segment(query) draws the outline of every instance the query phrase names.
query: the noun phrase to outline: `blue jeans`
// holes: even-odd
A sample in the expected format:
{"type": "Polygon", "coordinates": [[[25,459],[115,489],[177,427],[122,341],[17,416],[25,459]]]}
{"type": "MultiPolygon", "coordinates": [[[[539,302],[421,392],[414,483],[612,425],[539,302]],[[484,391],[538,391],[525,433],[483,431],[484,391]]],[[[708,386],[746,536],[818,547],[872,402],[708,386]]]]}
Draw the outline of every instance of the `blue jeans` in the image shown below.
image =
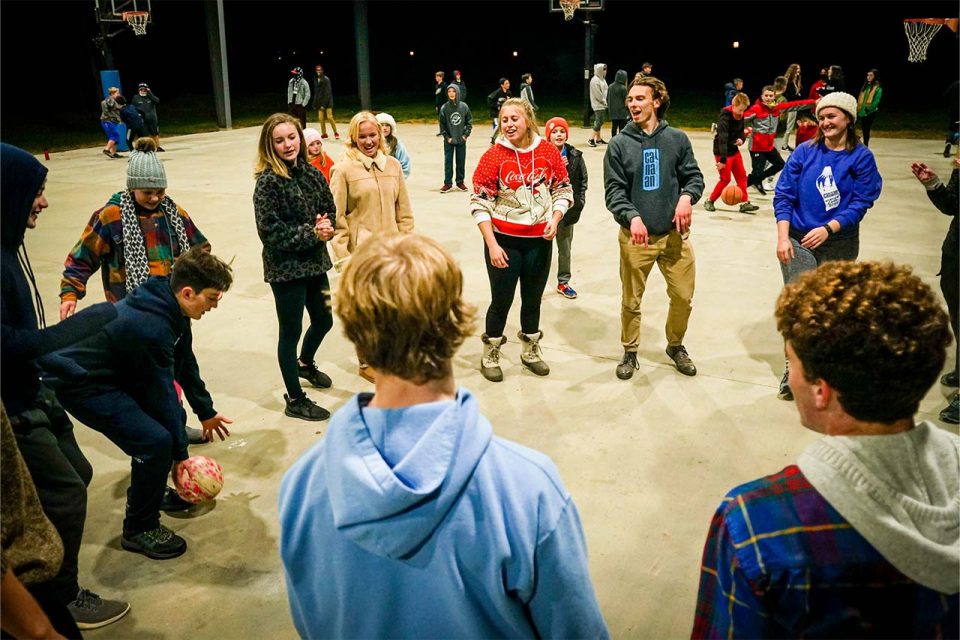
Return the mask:
{"type": "Polygon", "coordinates": [[[465,141],[459,144],[450,144],[445,137],[443,142],[444,154],[444,185],[451,186],[453,174],[454,155],[456,158],[456,182],[458,185],[463,183],[465,178],[465,165],[466,145],[465,141]]]}

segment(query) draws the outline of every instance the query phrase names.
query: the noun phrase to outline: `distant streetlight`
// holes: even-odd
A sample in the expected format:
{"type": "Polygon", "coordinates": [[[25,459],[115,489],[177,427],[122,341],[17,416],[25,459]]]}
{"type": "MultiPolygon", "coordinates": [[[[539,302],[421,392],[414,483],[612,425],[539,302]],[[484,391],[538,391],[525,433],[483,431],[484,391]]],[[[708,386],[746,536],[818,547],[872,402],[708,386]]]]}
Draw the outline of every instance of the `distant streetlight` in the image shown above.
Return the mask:
{"type": "Polygon", "coordinates": [[[518,51],[513,51],[512,53],[513,57],[518,57],[518,51]]]}
{"type": "Polygon", "coordinates": [[[415,54],[415,52],[411,50],[410,52],[409,50],[409,55],[412,56],[416,55],[415,54]]]}
{"type": "Polygon", "coordinates": [[[732,45],[734,49],[735,49],[739,48],[740,44],[739,41],[734,41],[732,45]]]}

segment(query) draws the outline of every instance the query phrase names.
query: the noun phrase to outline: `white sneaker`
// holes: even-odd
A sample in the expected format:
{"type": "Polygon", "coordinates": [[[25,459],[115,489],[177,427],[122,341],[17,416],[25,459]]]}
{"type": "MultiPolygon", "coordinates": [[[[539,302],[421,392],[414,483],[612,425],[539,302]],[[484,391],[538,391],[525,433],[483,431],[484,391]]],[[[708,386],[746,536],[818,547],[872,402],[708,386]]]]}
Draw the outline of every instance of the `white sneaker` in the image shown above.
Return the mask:
{"type": "Polygon", "coordinates": [[[775,183],[774,183],[769,179],[767,179],[763,181],[763,186],[765,190],[770,191],[774,191],[775,189],[775,183]]]}

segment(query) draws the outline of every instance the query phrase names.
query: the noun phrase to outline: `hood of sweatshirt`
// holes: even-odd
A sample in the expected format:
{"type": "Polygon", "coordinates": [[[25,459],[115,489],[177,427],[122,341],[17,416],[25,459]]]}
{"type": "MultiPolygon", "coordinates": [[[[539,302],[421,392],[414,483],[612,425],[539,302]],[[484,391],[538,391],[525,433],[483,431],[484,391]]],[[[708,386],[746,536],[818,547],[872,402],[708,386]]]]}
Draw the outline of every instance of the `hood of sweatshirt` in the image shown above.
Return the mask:
{"type": "Polygon", "coordinates": [[[626,85],[628,80],[628,71],[621,69],[616,72],[614,82],[626,85]]]}
{"type": "MultiPolygon", "coordinates": [[[[447,91],[452,88],[456,91],[456,97],[453,101],[454,105],[457,106],[460,104],[460,95],[461,91],[460,86],[454,83],[452,83],[447,86],[447,91]]],[[[450,102],[448,95],[447,101],[450,102]]]]}
{"type": "Polygon", "coordinates": [[[535,134],[532,141],[528,146],[523,148],[517,147],[506,138],[501,136],[497,140],[498,144],[507,148],[508,149],[513,150],[519,153],[525,153],[532,152],[539,144],[543,139],[539,134],[535,134]]]}
{"type": "Polygon", "coordinates": [[[892,435],[843,437],[825,437],[810,445],[798,459],[798,466],[817,491],[868,541],[899,571],[916,582],[941,593],[954,594],[960,592],[960,438],[925,422],[906,432],[892,435]]]}
{"type": "Polygon", "coordinates": [[[22,244],[32,204],[45,180],[48,169],[33,156],[20,148],[3,143],[0,146],[0,199],[0,241],[3,247],[15,251],[22,244]]]}
{"type": "Polygon", "coordinates": [[[361,409],[372,399],[372,394],[360,394],[335,415],[328,430],[323,453],[331,506],[336,528],[355,543],[371,553],[395,559],[409,557],[428,541],[460,497],[492,439],[492,427],[479,413],[478,403],[466,389],[459,389],[455,399],[431,422],[416,433],[408,432],[392,443],[389,462],[370,433],[385,433],[384,424],[390,424],[389,409],[364,413],[361,409]],[[381,424],[368,426],[367,420],[379,420],[381,424]]]}
{"type": "Polygon", "coordinates": [[[602,79],[605,78],[607,70],[607,65],[603,63],[598,63],[594,65],[594,75],[602,79]]]}

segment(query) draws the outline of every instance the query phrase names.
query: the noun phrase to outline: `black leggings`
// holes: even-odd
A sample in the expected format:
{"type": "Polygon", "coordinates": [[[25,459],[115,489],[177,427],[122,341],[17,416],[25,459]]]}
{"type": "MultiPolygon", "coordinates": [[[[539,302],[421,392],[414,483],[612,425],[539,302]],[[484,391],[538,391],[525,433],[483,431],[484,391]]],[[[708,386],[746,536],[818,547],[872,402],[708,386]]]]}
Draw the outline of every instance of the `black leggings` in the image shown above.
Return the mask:
{"type": "Polygon", "coordinates": [[[869,146],[872,125],[877,112],[874,112],[870,114],[860,117],[859,122],[861,126],[862,136],[862,140],[865,146],[869,146]]]}
{"type": "Polygon", "coordinates": [[[299,360],[305,364],[311,363],[323,339],[332,327],[333,321],[332,311],[328,302],[329,282],[326,273],[317,276],[270,284],[275,300],[275,304],[279,325],[279,337],[277,355],[281,372],[288,396],[292,399],[298,398],[304,395],[298,376],[297,350],[302,330],[303,312],[305,308],[311,321],[300,349],[299,360]]]}
{"type": "Polygon", "coordinates": [[[552,242],[539,238],[525,238],[496,234],[499,245],[507,253],[508,265],[503,269],[492,266],[488,247],[484,244],[484,254],[491,290],[491,302],[486,315],[486,334],[491,337],[502,337],[519,280],[521,297],[521,309],[520,313],[521,329],[525,334],[533,334],[539,331],[541,299],[549,276],[552,256],[552,242]]]}

